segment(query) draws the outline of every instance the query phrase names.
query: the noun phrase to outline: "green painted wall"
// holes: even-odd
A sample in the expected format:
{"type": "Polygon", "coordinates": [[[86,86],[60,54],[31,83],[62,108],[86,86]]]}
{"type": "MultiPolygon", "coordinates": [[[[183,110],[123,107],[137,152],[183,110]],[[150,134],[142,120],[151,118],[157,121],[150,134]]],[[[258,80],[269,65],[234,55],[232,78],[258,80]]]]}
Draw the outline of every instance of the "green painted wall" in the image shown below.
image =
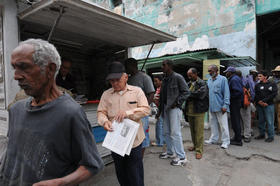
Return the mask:
{"type": "MultiPolygon", "coordinates": [[[[179,37],[176,42],[165,43],[156,45],[152,51],[150,57],[156,57],[168,54],[180,53],[189,50],[193,50],[209,48],[217,48],[230,55],[243,56],[250,56],[256,59],[256,36],[255,1],[280,1],[280,0],[122,0],[123,4],[124,16],[179,37]]],[[[149,46],[132,48],[130,52],[130,56],[139,59],[145,58],[149,50],[149,46]]],[[[113,4],[113,0],[90,0],[93,2],[110,10],[114,9],[113,4]]]]}
{"type": "Polygon", "coordinates": [[[201,37],[202,35],[206,35],[210,37],[234,32],[243,31],[247,25],[251,23],[255,18],[255,13],[254,0],[177,0],[123,0],[125,7],[125,16],[129,17],[140,22],[175,35],[179,37],[185,34],[189,35],[189,41],[194,41],[197,37],[201,37]]]}
{"type": "Polygon", "coordinates": [[[256,0],[256,14],[259,15],[270,13],[277,11],[280,11],[280,0],[256,0]]]}
{"type": "MultiPolygon", "coordinates": [[[[167,32],[176,36],[179,38],[175,43],[170,43],[158,45],[155,46],[151,54],[152,57],[183,52],[189,50],[194,50],[208,48],[217,48],[231,55],[256,57],[256,31],[255,8],[255,0],[123,0],[125,12],[125,16],[163,31],[167,32]]],[[[145,57],[150,47],[132,48],[131,53],[132,57],[139,59],[145,58],[145,57]]]]}

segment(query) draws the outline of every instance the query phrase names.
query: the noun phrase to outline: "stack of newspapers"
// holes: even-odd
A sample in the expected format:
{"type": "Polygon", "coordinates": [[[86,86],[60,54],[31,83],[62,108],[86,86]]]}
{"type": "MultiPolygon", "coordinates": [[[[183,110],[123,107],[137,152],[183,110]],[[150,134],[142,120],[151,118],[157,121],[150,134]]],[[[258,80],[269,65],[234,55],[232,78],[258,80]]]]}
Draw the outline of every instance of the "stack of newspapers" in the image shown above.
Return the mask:
{"type": "Polygon", "coordinates": [[[102,146],[122,156],[129,155],[130,155],[131,150],[139,127],[139,123],[137,123],[129,119],[124,119],[123,122],[119,123],[115,121],[112,124],[113,128],[113,132],[107,132],[103,143],[102,146]]]}

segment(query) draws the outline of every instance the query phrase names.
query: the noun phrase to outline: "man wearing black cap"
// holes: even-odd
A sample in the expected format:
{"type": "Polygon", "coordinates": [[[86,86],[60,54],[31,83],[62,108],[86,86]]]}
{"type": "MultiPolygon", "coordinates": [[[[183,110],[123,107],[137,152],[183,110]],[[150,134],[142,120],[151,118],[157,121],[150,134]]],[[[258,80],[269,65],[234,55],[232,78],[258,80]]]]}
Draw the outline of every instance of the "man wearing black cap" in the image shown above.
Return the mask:
{"type": "Polygon", "coordinates": [[[113,131],[112,124],[113,121],[122,122],[124,118],[130,119],[140,124],[133,146],[133,147],[129,156],[126,155],[123,157],[113,152],[112,151],[112,156],[114,160],[115,164],[115,168],[118,180],[121,186],[144,186],[144,174],[142,156],[142,149],[141,145],[145,137],[141,119],[142,118],[149,115],[150,109],[145,95],[141,88],[133,86],[127,85],[128,76],[125,72],[124,66],[119,62],[112,62],[109,67],[109,73],[106,79],[109,81],[112,87],[104,92],[101,98],[98,108],[98,123],[106,130],[110,132],[113,131]]]}
{"type": "Polygon", "coordinates": [[[235,74],[236,73],[236,69],[233,67],[228,67],[224,73],[226,73],[226,77],[227,77],[229,82],[230,96],[230,114],[231,124],[234,132],[234,136],[232,140],[231,138],[230,144],[233,145],[242,146],[241,127],[240,120],[241,116],[240,114],[241,104],[243,100],[243,92],[242,81],[240,77],[235,74]]]}

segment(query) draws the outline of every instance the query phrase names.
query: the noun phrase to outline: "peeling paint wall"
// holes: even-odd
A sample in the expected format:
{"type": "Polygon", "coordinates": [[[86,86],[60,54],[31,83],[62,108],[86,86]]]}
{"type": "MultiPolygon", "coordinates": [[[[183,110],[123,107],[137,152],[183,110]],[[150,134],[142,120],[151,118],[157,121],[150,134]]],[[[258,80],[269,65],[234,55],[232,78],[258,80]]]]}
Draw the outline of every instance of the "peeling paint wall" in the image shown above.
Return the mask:
{"type": "MultiPolygon", "coordinates": [[[[256,21],[255,16],[256,11],[260,14],[280,9],[280,0],[122,0],[123,3],[119,10],[114,10],[114,0],[81,0],[87,2],[94,3],[109,10],[122,13],[127,17],[174,35],[178,37],[177,41],[156,45],[150,56],[151,57],[156,57],[168,54],[174,54],[183,52],[189,50],[193,50],[209,48],[217,48],[230,55],[243,56],[250,56],[256,59],[256,21]]],[[[145,58],[149,50],[149,46],[130,48],[129,55],[138,59],[145,58]]]]}
{"type": "MultiPolygon", "coordinates": [[[[151,57],[155,57],[167,54],[171,54],[183,52],[187,50],[194,50],[215,47],[231,55],[247,56],[256,57],[256,33],[255,10],[255,0],[187,0],[189,1],[181,0],[123,0],[125,11],[125,16],[158,29],[172,34],[178,37],[177,41],[164,44],[157,45],[151,54],[151,57]]],[[[130,50],[131,56],[138,59],[145,58],[149,47],[137,47],[130,50]]]]}
{"type": "Polygon", "coordinates": [[[280,11],[280,1],[278,0],[256,0],[256,14],[259,15],[265,14],[277,11],[280,11]]]}
{"type": "MultiPolygon", "coordinates": [[[[94,3],[109,10],[122,13],[127,17],[174,35],[178,37],[177,41],[156,45],[150,56],[151,57],[156,57],[168,54],[174,54],[183,52],[189,50],[193,50],[209,48],[217,48],[230,55],[243,56],[250,56],[256,59],[256,24],[255,13],[263,13],[277,9],[280,9],[280,0],[122,0],[123,3],[119,10],[114,10],[114,0],[81,0],[87,2],[94,3]]],[[[129,55],[138,59],[145,58],[149,50],[149,46],[130,48],[129,55]]]]}

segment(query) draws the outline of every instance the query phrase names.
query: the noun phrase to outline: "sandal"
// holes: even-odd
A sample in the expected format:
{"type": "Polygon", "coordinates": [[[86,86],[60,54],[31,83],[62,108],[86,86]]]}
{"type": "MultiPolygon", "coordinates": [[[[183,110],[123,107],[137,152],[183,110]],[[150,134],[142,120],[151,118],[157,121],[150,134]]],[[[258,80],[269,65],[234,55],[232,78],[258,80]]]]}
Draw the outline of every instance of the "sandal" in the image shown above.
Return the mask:
{"type": "Polygon", "coordinates": [[[188,151],[194,151],[196,149],[193,147],[188,147],[188,151]]]}
{"type": "Polygon", "coordinates": [[[202,154],[198,153],[196,153],[196,159],[201,159],[202,158],[202,154]]]}

